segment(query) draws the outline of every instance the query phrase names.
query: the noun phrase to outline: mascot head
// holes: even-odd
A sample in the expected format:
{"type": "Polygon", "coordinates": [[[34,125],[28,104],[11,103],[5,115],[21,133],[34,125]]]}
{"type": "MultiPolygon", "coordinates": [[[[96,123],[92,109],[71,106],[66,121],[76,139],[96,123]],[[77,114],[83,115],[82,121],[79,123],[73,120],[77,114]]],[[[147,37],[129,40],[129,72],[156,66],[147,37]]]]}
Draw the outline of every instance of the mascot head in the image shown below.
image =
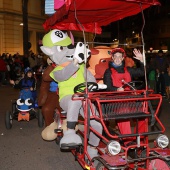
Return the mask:
{"type": "Polygon", "coordinates": [[[74,46],[72,45],[72,41],[68,36],[68,35],[61,31],[57,29],[54,29],[49,32],[44,36],[42,41],[43,45],[43,46],[40,47],[43,52],[44,53],[49,56],[52,61],[58,65],[62,64],[73,59],[73,55],[75,50],[74,46]]]}

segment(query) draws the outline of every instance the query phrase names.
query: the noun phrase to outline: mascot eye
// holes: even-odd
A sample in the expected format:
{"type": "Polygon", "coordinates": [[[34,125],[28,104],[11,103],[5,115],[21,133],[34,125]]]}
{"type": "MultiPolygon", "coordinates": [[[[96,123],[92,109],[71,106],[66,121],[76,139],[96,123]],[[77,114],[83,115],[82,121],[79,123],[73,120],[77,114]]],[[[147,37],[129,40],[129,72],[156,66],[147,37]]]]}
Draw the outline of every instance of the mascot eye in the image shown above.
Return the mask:
{"type": "Polygon", "coordinates": [[[59,52],[63,50],[63,47],[61,46],[57,46],[57,49],[59,52]]]}
{"type": "Polygon", "coordinates": [[[83,45],[83,43],[79,43],[79,46],[82,47],[83,45]]]}
{"type": "Polygon", "coordinates": [[[16,103],[18,104],[16,105],[22,106],[20,105],[24,105],[24,99],[18,99],[16,103]]]}
{"type": "Polygon", "coordinates": [[[89,45],[86,45],[86,48],[89,49],[89,45]]]}
{"type": "Polygon", "coordinates": [[[29,106],[33,104],[33,101],[29,98],[25,100],[25,104],[29,106]]]}

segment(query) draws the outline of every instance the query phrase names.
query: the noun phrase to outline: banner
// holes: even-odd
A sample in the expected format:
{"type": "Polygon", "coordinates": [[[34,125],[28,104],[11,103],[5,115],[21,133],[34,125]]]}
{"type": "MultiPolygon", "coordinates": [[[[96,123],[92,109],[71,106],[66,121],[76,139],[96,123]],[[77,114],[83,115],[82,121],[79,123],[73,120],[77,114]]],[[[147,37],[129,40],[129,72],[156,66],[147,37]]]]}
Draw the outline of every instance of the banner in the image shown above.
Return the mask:
{"type": "Polygon", "coordinates": [[[56,11],[54,9],[54,0],[45,0],[45,14],[50,14],[51,15],[55,13],[56,11]]]}

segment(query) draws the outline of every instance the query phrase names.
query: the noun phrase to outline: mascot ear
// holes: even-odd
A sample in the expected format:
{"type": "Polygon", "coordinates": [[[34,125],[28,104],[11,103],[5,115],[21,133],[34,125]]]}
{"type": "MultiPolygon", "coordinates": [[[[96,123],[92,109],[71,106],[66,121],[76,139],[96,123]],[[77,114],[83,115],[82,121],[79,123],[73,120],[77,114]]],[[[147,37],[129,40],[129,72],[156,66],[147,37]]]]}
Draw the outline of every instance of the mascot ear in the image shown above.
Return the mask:
{"type": "Polygon", "coordinates": [[[41,46],[40,48],[44,54],[48,55],[49,56],[55,55],[54,54],[55,52],[53,48],[45,47],[46,46],[41,46]]]}

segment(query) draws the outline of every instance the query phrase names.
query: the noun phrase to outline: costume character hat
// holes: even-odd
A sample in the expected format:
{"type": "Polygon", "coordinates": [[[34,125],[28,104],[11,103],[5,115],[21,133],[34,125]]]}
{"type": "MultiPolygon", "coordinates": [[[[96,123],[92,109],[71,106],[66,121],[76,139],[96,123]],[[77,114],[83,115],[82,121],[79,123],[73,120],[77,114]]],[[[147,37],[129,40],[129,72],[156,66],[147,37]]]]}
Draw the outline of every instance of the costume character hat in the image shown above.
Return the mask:
{"type": "Polygon", "coordinates": [[[44,36],[42,41],[43,45],[44,46],[48,47],[59,46],[67,46],[71,44],[72,42],[70,38],[69,39],[68,35],[61,31],[57,29],[53,29],[55,30],[52,30],[44,36]]]}

